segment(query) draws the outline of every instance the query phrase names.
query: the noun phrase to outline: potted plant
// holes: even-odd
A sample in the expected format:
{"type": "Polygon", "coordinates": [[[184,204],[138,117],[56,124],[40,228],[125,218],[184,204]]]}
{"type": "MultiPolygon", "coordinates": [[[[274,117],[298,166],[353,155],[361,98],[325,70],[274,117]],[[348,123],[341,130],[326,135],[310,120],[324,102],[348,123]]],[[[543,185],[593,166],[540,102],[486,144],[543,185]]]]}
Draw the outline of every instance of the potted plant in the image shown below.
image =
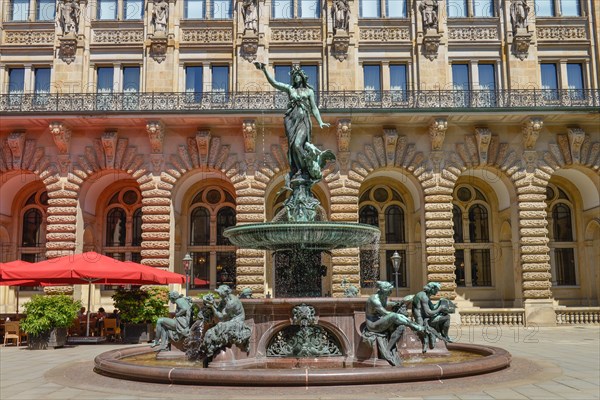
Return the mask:
{"type": "Polygon", "coordinates": [[[81,307],[81,301],[75,301],[71,296],[61,294],[57,295],[39,295],[33,296],[31,300],[23,305],[27,316],[21,323],[21,328],[29,334],[28,345],[30,349],[45,349],[49,346],[55,348],[64,346],[67,338],[67,330],[71,325],[76,317],[78,311],[81,307]]]}
{"type": "Polygon", "coordinates": [[[124,326],[123,333],[123,340],[127,343],[139,343],[142,341],[150,341],[154,332],[153,326],[160,317],[168,316],[168,288],[161,286],[141,286],[143,287],[130,289],[120,288],[112,295],[115,308],[119,309],[121,320],[124,326]]]}

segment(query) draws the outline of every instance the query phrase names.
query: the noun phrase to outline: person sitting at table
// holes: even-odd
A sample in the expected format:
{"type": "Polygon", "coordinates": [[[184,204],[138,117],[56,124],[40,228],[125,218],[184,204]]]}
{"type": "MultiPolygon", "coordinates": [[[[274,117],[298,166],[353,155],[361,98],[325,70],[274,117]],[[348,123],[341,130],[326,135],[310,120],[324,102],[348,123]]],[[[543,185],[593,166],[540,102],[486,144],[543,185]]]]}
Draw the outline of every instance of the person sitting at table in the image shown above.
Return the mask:
{"type": "Polygon", "coordinates": [[[104,308],[102,307],[101,306],[96,314],[96,319],[95,328],[97,332],[101,332],[104,325],[104,320],[107,316],[107,313],[106,313],[104,308]]]}
{"type": "Polygon", "coordinates": [[[86,318],[86,309],[85,307],[81,307],[79,311],[77,313],[77,317],[81,320],[86,318]]]}

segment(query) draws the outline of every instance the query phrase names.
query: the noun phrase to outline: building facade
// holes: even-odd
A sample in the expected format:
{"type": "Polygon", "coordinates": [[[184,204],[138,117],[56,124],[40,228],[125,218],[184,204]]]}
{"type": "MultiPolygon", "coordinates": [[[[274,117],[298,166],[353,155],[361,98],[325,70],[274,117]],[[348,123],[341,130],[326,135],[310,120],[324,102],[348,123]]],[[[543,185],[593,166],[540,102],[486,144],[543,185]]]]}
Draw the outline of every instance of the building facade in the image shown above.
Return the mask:
{"type": "MultiPolygon", "coordinates": [[[[324,257],[323,293],[340,297],[348,284],[360,285],[362,294],[371,293],[374,280],[398,278],[401,294],[416,293],[428,280],[441,282],[443,295],[456,299],[461,309],[526,309],[532,318],[566,307],[598,307],[600,300],[600,102],[599,77],[600,7],[592,0],[291,0],[178,0],[13,0],[1,3],[0,80],[1,261],[20,259],[31,261],[90,250],[183,273],[182,258],[190,252],[197,291],[225,283],[253,290],[255,297],[273,295],[275,257],[262,251],[235,249],[221,233],[230,225],[271,220],[286,198],[280,193],[287,167],[282,115],[288,99],[273,91],[253,62],[264,62],[279,81],[288,81],[291,67],[299,64],[310,78],[327,129],[313,128],[313,142],[338,154],[315,190],[331,221],[362,222],[381,227],[381,243],[361,249],[336,250],[324,257]],[[403,257],[396,277],[390,259],[395,250],[403,257]]],[[[16,307],[13,288],[0,288],[0,312],[13,312],[16,307]]],[[[93,307],[110,304],[111,287],[96,287],[93,307]]]]}

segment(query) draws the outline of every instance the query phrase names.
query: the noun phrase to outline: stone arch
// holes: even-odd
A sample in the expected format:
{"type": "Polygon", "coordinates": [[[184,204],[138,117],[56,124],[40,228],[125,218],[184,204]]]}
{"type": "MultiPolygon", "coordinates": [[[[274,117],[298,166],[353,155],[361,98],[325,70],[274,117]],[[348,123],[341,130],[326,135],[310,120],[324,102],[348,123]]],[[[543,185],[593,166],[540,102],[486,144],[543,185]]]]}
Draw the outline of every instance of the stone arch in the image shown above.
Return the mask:
{"type": "Polygon", "coordinates": [[[50,257],[53,252],[49,249],[58,246],[54,243],[60,243],[74,235],[74,229],[71,228],[67,231],[50,226],[55,218],[54,212],[56,207],[62,204],[61,194],[62,186],[56,165],[50,161],[50,157],[46,155],[45,148],[37,145],[38,139],[27,139],[25,132],[13,132],[1,143],[0,160],[0,180],[2,189],[2,203],[9,206],[13,204],[14,197],[10,198],[10,194],[14,194],[19,190],[8,190],[13,186],[18,189],[23,186],[22,177],[35,176],[35,180],[40,179],[48,192],[49,200],[47,223],[47,249],[46,256],[50,257]],[[5,203],[6,199],[11,201],[5,203]]]}

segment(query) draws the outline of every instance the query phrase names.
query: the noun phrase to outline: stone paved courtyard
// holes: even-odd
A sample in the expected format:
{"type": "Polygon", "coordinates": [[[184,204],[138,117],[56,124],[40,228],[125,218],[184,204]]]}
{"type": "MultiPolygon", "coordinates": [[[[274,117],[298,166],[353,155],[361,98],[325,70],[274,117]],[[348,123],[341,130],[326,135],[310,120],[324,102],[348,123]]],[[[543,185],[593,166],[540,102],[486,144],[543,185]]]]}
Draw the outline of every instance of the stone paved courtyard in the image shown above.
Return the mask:
{"type": "Polygon", "coordinates": [[[513,354],[512,368],[492,374],[468,378],[421,383],[394,384],[374,386],[267,388],[172,386],[137,382],[121,381],[93,373],[93,359],[97,354],[125,345],[84,345],[45,351],[30,351],[25,348],[7,347],[0,349],[0,400],[57,399],[149,399],[170,398],[195,399],[384,399],[600,399],[600,326],[542,328],[476,327],[463,326],[459,332],[455,327],[452,331],[458,342],[485,344],[502,347],[513,354]]]}

